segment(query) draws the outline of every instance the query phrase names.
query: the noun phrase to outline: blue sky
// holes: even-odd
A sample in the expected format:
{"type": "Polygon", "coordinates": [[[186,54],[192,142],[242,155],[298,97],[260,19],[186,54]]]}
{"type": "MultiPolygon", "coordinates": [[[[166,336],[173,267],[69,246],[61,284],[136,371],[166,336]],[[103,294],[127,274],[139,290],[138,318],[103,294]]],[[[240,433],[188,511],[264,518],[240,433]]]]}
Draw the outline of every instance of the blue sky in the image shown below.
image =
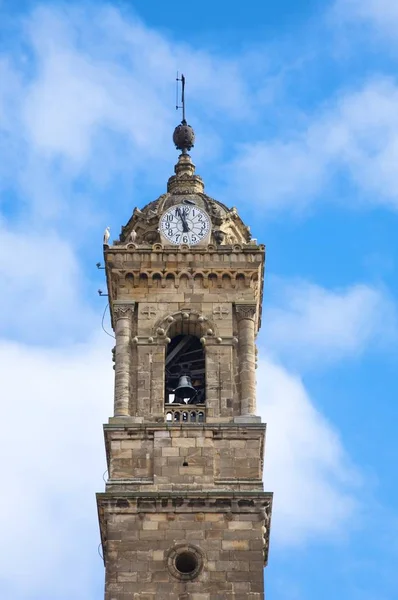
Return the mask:
{"type": "Polygon", "coordinates": [[[103,229],[109,224],[114,238],[134,210],[163,193],[177,157],[170,138],[179,118],[175,111],[175,74],[178,69],[187,77],[187,115],[198,136],[192,157],[210,195],[237,209],[256,237],[268,247],[258,375],[258,409],[268,426],[264,487],[275,492],[269,568],[265,572],[267,597],[272,600],[365,600],[395,600],[398,595],[398,488],[396,480],[397,365],[398,85],[396,74],[398,61],[398,6],[394,0],[316,0],[231,3],[205,0],[196,5],[173,2],[0,2],[0,275],[0,343],[3,423],[0,451],[3,456],[3,487],[0,515],[3,540],[0,565],[0,596],[6,600],[89,600],[102,597],[104,571],[97,550],[99,540],[94,493],[103,489],[104,453],[101,426],[112,412],[112,340],[100,330],[105,302],[95,291],[106,284],[94,264],[101,259],[103,229]]]}

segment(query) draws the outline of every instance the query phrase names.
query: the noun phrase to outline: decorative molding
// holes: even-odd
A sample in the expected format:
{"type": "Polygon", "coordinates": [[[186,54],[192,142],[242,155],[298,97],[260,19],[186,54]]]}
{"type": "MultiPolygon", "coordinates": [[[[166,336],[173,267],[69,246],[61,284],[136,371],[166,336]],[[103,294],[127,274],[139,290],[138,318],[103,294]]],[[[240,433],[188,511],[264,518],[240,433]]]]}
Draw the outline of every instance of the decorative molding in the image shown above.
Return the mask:
{"type": "Polygon", "coordinates": [[[257,308],[257,306],[253,304],[237,304],[235,305],[236,309],[236,313],[238,320],[242,320],[247,319],[254,320],[256,314],[257,308]]]}
{"type": "Polygon", "coordinates": [[[123,318],[130,318],[132,315],[134,311],[135,303],[134,303],[126,305],[122,304],[115,304],[113,307],[113,313],[116,319],[117,320],[123,318]]]}
{"type": "Polygon", "coordinates": [[[229,309],[224,306],[220,305],[219,305],[213,308],[213,315],[214,315],[216,319],[218,319],[222,320],[224,317],[225,316],[229,315],[229,309]]]}
{"type": "Polygon", "coordinates": [[[152,317],[156,316],[157,312],[154,306],[152,305],[148,305],[144,307],[143,307],[141,311],[140,311],[142,315],[146,315],[147,319],[151,321],[152,317]]]}
{"type": "Polygon", "coordinates": [[[212,335],[217,335],[218,331],[216,326],[209,317],[198,311],[185,307],[177,311],[170,314],[165,314],[154,324],[153,335],[159,335],[156,331],[160,328],[164,330],[166,337],[171,327],[176,328],[182,328],[182,323],[187,324],[188,328],[192,328],[192,331],[199,329],[200,331],[200,337],[206,336],[209,329],[213,331],[212,335]]]}

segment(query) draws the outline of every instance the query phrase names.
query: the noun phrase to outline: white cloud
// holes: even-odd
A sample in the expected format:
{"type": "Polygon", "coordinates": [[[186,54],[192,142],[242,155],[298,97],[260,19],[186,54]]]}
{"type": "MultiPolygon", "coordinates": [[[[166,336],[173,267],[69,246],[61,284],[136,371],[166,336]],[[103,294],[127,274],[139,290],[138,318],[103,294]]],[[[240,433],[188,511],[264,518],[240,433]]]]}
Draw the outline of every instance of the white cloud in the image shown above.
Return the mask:
{"type": "MultiPolygon", "coordinates": [[[[29,24],[28,32],[36,63],[37,75],[28,85],[23,110],[23,120],[32,145],[39,152],[51,157],[61,156],[77,167],[86,167],[98,151],[98,143],[104,148],[111,145],[110,157],[121,139],[125,139],[124,153],[128,153],[128,161],[111,161],[112,168],[146,167],[146,161],[155,155],[159,161],[166,149],[172,147],[171,134],[179,118],[174,109],[174,79],[177,67],[187,69],[189,73],[189,96],[192,100],[191,110],[212,108],[212,113],[222,111],[224,119],[232,117],[241,121],[249,110],[250,99],[239,61],[226,59],[196,50],[184,43],[172,42],[130,15],[123,18],[118,10],[104,6],[94,11],[71,8],[61,13],[47,7],[36,10],[29,24]]],[[[110,168],[105,159],[103,167],[110,168]]]]}
{"type": "Polygon", "coordinates": [[[395,39],[397,23],[398,25],[398,3],[394,0],[337,0],[333,10],[334,16],[338,18],[342,21],[356,21],[358,24],[358,19],[368,22],[378,28],[381,33],[386,33],[393,34],[395,39]]]}
{"type": "MultiPolygon", "coordinates": [[[[398,210],[398,173],[396,167],[398,159],[398,114],[396,110],[398,99],[398,88],[392,79],[377,79],[366,84],[361,90],[340,95],[332,104],[313,115],[308,116],[307,125],[300,128],[290,128],[282,132],[278,141],[264,141],[241,147],[227,171],[230,193],[242,200],[260,203],[268,209],[279,210],[288,207],[292,211],[300,211],[319,198],[321,191],[329,202],[339,202],[338,196],[333,197],[334,192],[333,183],[341,175],[348,176],[349,180],[361,191],[361,201],[373,205],[382,205],[398,210]]],[[[349,202],[359,204],[356,196],[352,193],[349,202]]]]}
{"type": "MultiPolygon", "coordinates": [[[[0,327],[1,334],[12,339],[21,339],[39,344],[52,342],[58,344],[77,339],[91,329],[98,316],[82,302],[83,288],[81,277],[81,269],[74,251],[70,243],[52,230],[29,229],[27,225],[22,229],[12,229],[0,221],[0,275],[3,293],[0,298],[0,309],[2,316],[0,327]]],[[[92,293],[97,293],[93,288],[92,293]]]]}
{"type": "Polygon", "coordinates": [[[311,539],[331,539],[341,536],[344,530],[348,532],[354,522],[355,510],[358,506],[356,495],[359,477],[350,464],[337,434],[331,425],[314,407],[299,377],[269,359],[260,360],[258,372],[258,410],[267,426],[264,480],[265,489],[274,491],[274,505],[272,529],[272,543],[287,545],[303,545],[311,539]]]}
{"type": "Polygon", "coordinates": [[[99,539],[94,493],[104,489],[102,475],[106,467],[102,431],[102,424],[112,412],[112,366],[107,338],[103,336],[84,345],[72,347],[66,350],[35,349],[12,343],[0,342],[3,430],[0,441],[0,452],[3,457],[2,475],[5,486],[0,502],[0,514],[3,550],[0,571],[3,592],[8,589],[8,598],[28,598],[45,597],[62,600],[72,597],[80,600],[95,597],[94,590],[104,572],[97,551],[99,539]]]}
{"type": "Polygon", "coordinates": [[[351,356],[358,356],[371,345],[379,348],[396,338],[397,329],[396,308],[384,291],[365,285],[355,285],[343,290],[329,290],[303,280],[287,281],[275,278],[270,280],[268,299],[263,316],[263,333],[267,341],[267,347],[277,356],[301,368],[308,366],[317,366],[351,356]]]}

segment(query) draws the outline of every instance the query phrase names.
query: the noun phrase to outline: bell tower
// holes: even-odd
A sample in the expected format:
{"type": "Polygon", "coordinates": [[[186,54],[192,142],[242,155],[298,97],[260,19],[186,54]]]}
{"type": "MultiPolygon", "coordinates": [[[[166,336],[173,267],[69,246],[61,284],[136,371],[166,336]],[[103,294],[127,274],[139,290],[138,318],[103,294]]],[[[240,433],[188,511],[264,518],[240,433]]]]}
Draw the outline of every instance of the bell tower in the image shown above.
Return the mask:
{"type": "Polygon", "coordinates": [[[236,211],[209,197],[188,153],[194,142],[194,132],[184,119],[172,136],[180,155],[166,193],[141,209],[136,208],[117,241],[103,244],[111,319],[116,339],[114,352],[115,372],[114,413],[104,428],[108,473],[105,492],[96,494],[105,568],[105,600],[220,600],[260,600],[264,598],[263,568],[267,561],[272,499],[272,493],[263,491],[262,474],[266,426],[256,414],[256,334],[260,326],[265,249],[252,236],[236,211]]]}

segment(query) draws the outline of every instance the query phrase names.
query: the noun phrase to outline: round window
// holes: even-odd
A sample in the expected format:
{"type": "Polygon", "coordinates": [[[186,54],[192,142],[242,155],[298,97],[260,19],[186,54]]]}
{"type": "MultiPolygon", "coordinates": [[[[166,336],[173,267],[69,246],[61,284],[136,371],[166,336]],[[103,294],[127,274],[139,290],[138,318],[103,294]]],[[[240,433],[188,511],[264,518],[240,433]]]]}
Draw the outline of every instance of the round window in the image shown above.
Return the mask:
{"type": "Polygon", "coordinates": [[[173,547],[169,552],[167,560],[167,564],[170,572],[173,576],[181,580],[191,580],[197,577],[200,573],[203,567],[203,553],[200,548],[193,545],[181,544],[173,547]]]}
{"type": "Polygon", "coordinates": [[[180,573],[185,574],[192,574],[196,569],[198,565],[198,560],[194,553],[186,551],[176,555],[175,564],[176,568],[180,573]]]}

